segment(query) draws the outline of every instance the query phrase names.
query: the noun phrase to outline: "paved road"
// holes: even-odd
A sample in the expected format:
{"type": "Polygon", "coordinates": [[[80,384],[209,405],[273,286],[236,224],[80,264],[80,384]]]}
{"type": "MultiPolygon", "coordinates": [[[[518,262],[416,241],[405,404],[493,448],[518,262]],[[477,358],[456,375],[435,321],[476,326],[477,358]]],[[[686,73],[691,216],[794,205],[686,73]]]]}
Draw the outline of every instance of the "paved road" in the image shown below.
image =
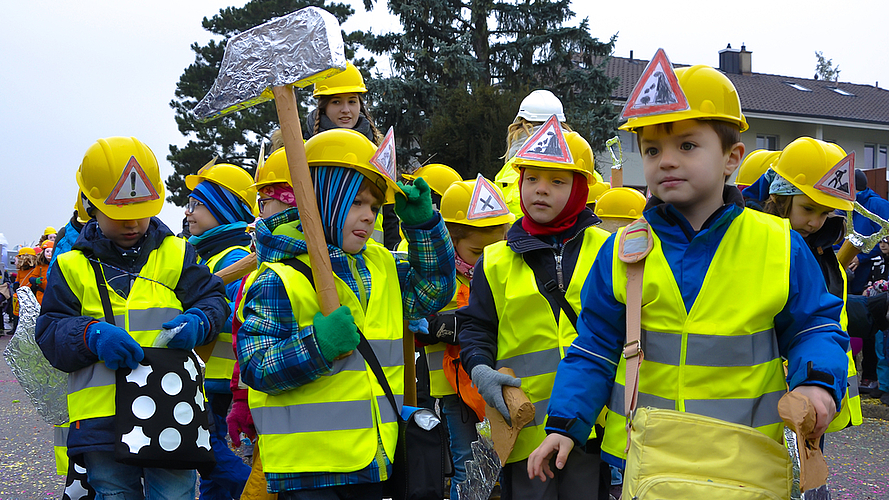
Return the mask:
{"type": "MultiPolygon", "coordinates": [[[[28,500],[59,499],[64,486],[64,478],[56,475],[52,449],[52,428],[41,419],[14,378],[6,363],[0,360],[0,500],[28,500]]],[[[829,435],[825,450],[831,473],[830,484],[834,500],[889,500],[889,420],[889,408],[876,406],[873,400],[869,400],[870,407],[866,407],[866,414],[882,418],[867,418],[862,426],[829,435]]],[[[0,337],[0,352],[4,351],[9,337],[0,337]]]]}

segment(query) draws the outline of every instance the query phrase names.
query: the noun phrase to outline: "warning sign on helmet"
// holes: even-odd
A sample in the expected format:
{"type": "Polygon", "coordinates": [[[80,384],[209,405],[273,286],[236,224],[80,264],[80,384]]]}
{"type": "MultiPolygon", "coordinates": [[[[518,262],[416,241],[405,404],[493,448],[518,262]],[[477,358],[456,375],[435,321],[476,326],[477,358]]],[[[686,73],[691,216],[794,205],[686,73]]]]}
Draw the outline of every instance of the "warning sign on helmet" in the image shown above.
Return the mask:
{"type": "Polygon", "coordinates": [[[510,212],[502,197],[488,180],[479,173],[472,195],[467,215],[467,220],[474,220],[505,215],[510,212]]]}
{"type": "Polygon", "coordinates": [[[855,201],[854,180],[854,151],[839,162],[818,181],[814,186],[814,188],[833,196],[850,201],[855,201]]]}
{"type": "Polygon", "coordinates": [[[156,200],[160,198],[159,194],[148,178],[141,166],[132,155],[114,188],[105,201],[105,205],[123,205],[156,200]]]}
{"type": "Polygon", "coordinates": [[[523,145],[516,154],[516,157],[527,160],[532,160],[559,163],[574,163],[562,130],[556,115],[552,115],[523,145]]]}
{"type": "Polygon", "coordinates": [[[621,119],[625,120],[629,118],[652,115],[689,109],[687,100],[680,86],[672,65],[663,49],[659,49],[654,57],[646,67],[634,88],[621,115],[621,119]]]}
{"type": "Polygon", "coordinates": [[[382,143],[378,148],[376,152],[370,160],[370,163],[382,174],[394,182],[396,174],[396,158],[394,134],[394,129],[390,127],[385,136],[382,143]]]}

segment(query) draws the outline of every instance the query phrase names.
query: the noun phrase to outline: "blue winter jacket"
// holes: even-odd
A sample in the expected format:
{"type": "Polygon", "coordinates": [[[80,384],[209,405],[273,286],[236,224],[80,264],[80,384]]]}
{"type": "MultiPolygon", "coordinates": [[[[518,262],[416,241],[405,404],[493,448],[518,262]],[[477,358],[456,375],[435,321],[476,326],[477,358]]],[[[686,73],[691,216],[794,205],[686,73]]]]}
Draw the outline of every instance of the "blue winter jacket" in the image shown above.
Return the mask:
{"type": "MultiPolygon", "coordinates": [[[[601,248],[581,293],[582,309],[577,327],[578,335],[559,366],[548,410],[547,432],[564,434],[580,444],[584,443],[596,418],[610,397],[621,351],[626,339],[626,306],[615,299],[613,292],[612,267],[614,235],[601,248]]],[[[798,232],[791,231],[790,279],[789,294],[785,308],[774,318],[780,354],[789,360],[787,381],[791,389],[801,385],[818,385],[830,391],[839,407],[846,385],[848,335],[838,326],[843,301],[830,294],[814,256],[798,232]]],[[[659,238],[688,312],[695,301],[710,263],[729,226],[743,210],[743,200],[735,186],[726,187],[724,198],[726,203],[707,220],[700,231],[695,231],[686,219],[672,206],[653,198],[643,215],[659,238]]],[[[618,467],[624,466],[619,458],[603,454],[603,459],[618,467]]],[[[725,283],[725,300],[731,300],[732,283],[725,283]]]]}
{"type": "MultiPolygon", "coordinates": [[[[45,292],[40,315],[36,325],[36,339],[45,356],[55,368],[70,373],[98,362],[98,356],[90,350],[84,340],[84,331],[88,324],[98,319],[81,315],[81,302],[68,285],[56,262],[45,292]]],[[[108,266],[103,267],[108,282],[122,297],[127,297],[130,290],[130,276],[111,266],[136,274],[146,262],[151,251],[159,247],[165,237],[176,237],[159,219],[152,217],[145,235],[133,249],[123,251],[102,234],[94,219],[83,228],[72,249],[91,253],[108,266]]],[[[197,265],[194,248],[187,244],[181,277],[174,291],[184,310],[196,308],[202,311],[210,322],[211,330],[203,344],[214,340],[230,312],[221,279],[210,274],[207,266],[197,265]]],[[[114,451],[114,417],[101,417],[71,423],[67,444],[69,456],[74,457],[82,453],[96,451],[114,451]]]]}

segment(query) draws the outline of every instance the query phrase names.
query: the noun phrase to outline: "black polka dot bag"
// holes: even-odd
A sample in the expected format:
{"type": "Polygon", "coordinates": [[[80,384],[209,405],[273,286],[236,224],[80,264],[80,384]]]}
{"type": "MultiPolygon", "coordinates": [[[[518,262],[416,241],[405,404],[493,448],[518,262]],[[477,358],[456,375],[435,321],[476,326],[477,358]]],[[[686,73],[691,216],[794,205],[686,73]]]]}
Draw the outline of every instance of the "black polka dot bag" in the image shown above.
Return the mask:
{"type": "Polygon", "coordinates": [[[143,347],[145,357],[136,369],[121,368],[116,371],[116,406],[115,427],[117,439],[115,446],[115,459],[119,462],[135,466],[174,469],[196,469],[204,473],[211,471],[215,463],[210,441],[208,414],[203,392],[203,378],[200,361],[194,352],[181,349],[143,347]]]}

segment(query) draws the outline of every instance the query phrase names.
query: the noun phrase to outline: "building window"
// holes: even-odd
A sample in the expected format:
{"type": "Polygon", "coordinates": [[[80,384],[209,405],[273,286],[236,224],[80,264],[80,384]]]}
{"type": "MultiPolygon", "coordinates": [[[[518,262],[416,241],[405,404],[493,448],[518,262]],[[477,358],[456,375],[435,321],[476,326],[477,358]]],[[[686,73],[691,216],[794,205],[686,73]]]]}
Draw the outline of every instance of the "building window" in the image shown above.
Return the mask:
{"type": "Polygon", "coordinates": [[[871,144],[865,144],[864,149],[864,169],[873,169],[874,167],[875,149],[875,145],[871,144]]]}
{"type": "Polygon", "coordinates": [[[844,96],[855,96],[855,95],[849,92],[844,90],[837,87],[826,87],[826,88],[844,96]]]}
{"type": "Polygon", "coordinates": [[[778,136],[772,135],[764,135],[758,134],[756,138],[756,149],[763,149],[772,151],[776,151],[779,149],[778,144],[778,136]]]}
{"type": "Polygon", "coordinates": [[[889,149],[886,145],[880,145],[878,149],[877,160],[876,168],[887,168],[887,152],[889,149]]]}
{"type": "Polygon", "coordinates": [[[626,155],[629,153],[637,153],[638,151],[636,134],[626,131],[618,131],[618,135],[620,139],[622,151],[624,156],[624,160],[626,161],[626,155]]]}
{"type": "Polygon", "coordinates": [[[799,91],[812,92],[812,90],[797,83],[793,82],[785,81],[784,83],[789,86],[799,91]]]}

